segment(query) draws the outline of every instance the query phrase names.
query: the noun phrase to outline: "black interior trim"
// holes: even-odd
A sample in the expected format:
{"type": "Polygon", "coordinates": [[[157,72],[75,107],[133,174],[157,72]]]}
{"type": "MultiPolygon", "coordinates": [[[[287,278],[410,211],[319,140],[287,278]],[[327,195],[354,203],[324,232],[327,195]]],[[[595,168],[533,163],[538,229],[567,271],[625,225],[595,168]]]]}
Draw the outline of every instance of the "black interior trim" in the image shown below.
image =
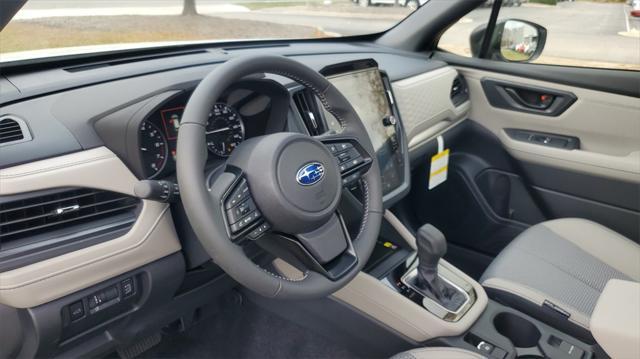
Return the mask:
{"type": "Polygon", "coordinates": [[[485,287],[486,292],[492,299],[496,300],[500,303],[528,314],[535,318],[544,322],[547,324],[580,340],[590,344],[595,344],[595,340],[589,331],[569,321],[567,317],[554,310],[546,306],[539,306],[519,296],[500,290],[485,287]]]}

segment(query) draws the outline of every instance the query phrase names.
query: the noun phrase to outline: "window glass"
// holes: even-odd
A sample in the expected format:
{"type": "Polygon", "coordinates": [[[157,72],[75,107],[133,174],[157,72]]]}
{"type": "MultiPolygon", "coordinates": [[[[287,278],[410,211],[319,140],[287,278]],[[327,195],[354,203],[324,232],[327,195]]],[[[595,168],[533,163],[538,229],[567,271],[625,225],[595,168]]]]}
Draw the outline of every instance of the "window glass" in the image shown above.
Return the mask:
{"type": "MultiPolygon", "coordinates": [[[[547,29],[547,38],[545,47],[540,56],[533,63],[586,67],[640,70],[640,0],[601,0],[585,1],[531,0],[527,2],[516,0],[504,0],[497,21],[504,21],[508,19],[522,19],[541,25],[547,29]]],[[[457,24],[446,33],[439,45],[442,49],[466,56],[470,56],[469,45],[469,33],[478,26],[488,21],[488,13],[477,22],[473,13],[467,17],[468,24],[457,24]],[[462,41],[466,41],[465,46],[460,46],[462,41]]],[[[490,12],[490,7],[478,10],[482,12],[490,12]]]]}
{"type": "MultiPolygon", "coordinates": [[[[261,39],[295,39],[337,37],[378,33],[391,28],[411,14],[429,0],[81,0],[28,0],[0,33],[0,62],[62,55],[199,42],[234,41],[261,39]]],[[[9,1],[0,0],[1,4],[9,1]]]]}
{"type": "Polygon", "coordinates": [[[440,49],[467,57],[472,57],[469,38],[473,30],[479,26],[488,22],[491,12],[491,7],[488,1],[482,6],[478,7],[462,18],[445,32],[440,39],[438,45],[440,49]]]}

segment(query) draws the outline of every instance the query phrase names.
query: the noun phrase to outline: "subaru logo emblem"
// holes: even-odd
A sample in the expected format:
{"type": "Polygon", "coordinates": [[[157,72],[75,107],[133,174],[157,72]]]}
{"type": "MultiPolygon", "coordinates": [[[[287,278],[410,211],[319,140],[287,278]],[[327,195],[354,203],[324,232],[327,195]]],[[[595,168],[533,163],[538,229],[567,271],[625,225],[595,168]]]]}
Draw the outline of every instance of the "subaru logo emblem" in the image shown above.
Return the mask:
{"type": "Polygon", "coordinates": [[[299,184],[305,186],[309,186],[319,182],[323,178],[324,174],[324,167],[321,163],[317,162],[313,162],[305,165],[301,167],[298,171],[296,175],[296,179],[299,184]]]}

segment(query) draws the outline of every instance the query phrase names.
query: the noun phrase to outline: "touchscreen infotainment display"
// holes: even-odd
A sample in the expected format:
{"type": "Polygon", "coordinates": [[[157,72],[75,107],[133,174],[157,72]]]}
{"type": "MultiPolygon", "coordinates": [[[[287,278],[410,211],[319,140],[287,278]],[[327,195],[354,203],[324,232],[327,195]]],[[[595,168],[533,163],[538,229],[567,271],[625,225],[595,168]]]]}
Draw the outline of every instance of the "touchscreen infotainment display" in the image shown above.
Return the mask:
{"type": "MultiPolygon", "coordinates": [[[[375,150],[380,166],[385,194],[389,193],[403,183],[404,167],[404,159],[398,145],[396,127],[384,122],[385,117],[392,115],[391,109],[381,75],[377,67],[373,67],[340,74],[327,77],[329,81],[348,99],[365,126],[367,130],[375,150]]],[[[335,118],[326,111],[325,115],[329,128],[339,132],[340,126],[335,118]]]]}

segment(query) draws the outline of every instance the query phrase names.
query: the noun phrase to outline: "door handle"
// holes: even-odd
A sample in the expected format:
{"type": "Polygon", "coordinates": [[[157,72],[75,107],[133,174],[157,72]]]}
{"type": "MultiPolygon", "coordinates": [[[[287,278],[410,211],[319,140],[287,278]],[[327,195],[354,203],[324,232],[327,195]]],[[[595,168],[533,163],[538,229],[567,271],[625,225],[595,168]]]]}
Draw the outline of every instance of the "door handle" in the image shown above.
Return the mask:
{"type": "Polygon", "coordinates": [[[482,78],[481,84],[487,99],[493,107],[514,111],[534,114],[538,115],[555,117],[560,115],[570,107],[578,98],[573,93],[560,90],[506,81],[487,78],[482,78]]]}
{"type": "Polygon", "coordinates": [[[531,91],[526,91],[529,92],[524,99],[516,89],[509,87],[504,87],[505,92],[514,100],[524,107],[536,110],[545,110],[549,108],[553,103],[556,97],[554,95],[543,93],[539,93],[531,91]]]}

